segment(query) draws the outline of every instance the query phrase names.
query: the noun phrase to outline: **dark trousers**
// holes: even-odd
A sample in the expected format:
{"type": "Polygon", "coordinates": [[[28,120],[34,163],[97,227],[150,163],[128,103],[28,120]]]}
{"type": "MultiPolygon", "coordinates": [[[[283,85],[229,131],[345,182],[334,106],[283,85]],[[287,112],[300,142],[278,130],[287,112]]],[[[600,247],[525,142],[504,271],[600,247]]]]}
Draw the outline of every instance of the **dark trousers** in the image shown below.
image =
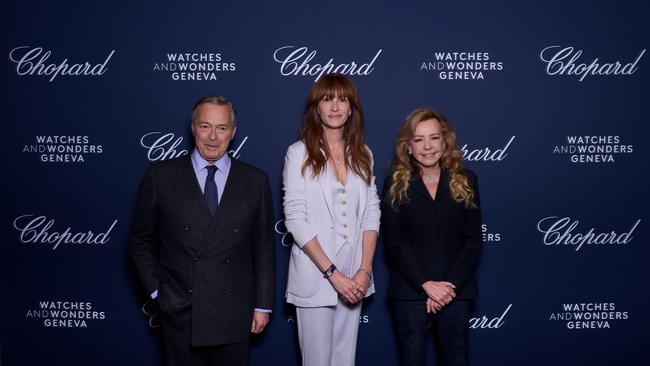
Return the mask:
{"type": "Polygon", "coordinates": [[[191,344],[191,335],[189,331],[182,331],[171,325],[168,322],[162,321],[163,339],[163,365],[168,366],[249,366],[249,351],[250,345],[249,338],[243,341],[223,345],[202,347],[193,347],[191,344]]]}
{"type": "Polygon", "coordinates": [[[435,315],[426,313],[425,301],[392,301],[392,311],[398,329],[401,362],[402,366],[421,366],[425,365],[427,338],[429,332],[433,333],[438,359],[438,365],[445,366],[468,366],[468,328],[469,316],[472,306],[472,300],[454,300],[435,315]]]}

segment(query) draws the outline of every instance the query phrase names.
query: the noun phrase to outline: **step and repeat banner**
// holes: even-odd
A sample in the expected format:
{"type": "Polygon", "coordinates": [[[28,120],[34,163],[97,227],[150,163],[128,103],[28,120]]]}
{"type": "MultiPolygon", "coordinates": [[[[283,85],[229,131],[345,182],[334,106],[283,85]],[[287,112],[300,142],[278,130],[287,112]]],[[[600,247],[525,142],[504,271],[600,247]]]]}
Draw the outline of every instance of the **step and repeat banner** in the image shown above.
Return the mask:
{"type": "MultiPolygon", "coordinates": [[[[440,108],[456,127],[466,166],[477,173],[481,187],[484,243],[478,276],[481,293],[469,323],[471,363],[478,365],[637,365],[650,363],[650,332],[649,170],[650,43],[649,6],[645,1],[532,1],[473,1],[457,3],[433,1],[316,3],[295,1],[243,2],[209,1],[22,2],[10,0],[2,14],[3,96],[5,135],[4,203],[1,260],[2,273],[1,350],[2,365],[157,365],[160,361],[159,321],[137,279],[128,256],[127,244],[137,188],[148,164],[192,152],[189,115],[194,102],[206,94],[222,94],[232,101],[238,113],[238,132],[230,147],[230,155],[265,170],[271,179],[276,220],[277,298],[270,325],[252,344],[252,365],[300,365],[294,310],[283,302],[291,243],[283,222],[281,177],[285,150],[296,139],[309,88],[322,76],[335,71],[348,75],[358,87],[366,118],[366,139],[374,154],[377,183],[386,177],[398,128],[406,116],[420,105],[440,108]]],[[[361,315],[357,362],[361,365],[397,365],[395,333],[386,302],[388,271],[380,237],[375,263],[376,294],[366,301],[361,315]]]]}

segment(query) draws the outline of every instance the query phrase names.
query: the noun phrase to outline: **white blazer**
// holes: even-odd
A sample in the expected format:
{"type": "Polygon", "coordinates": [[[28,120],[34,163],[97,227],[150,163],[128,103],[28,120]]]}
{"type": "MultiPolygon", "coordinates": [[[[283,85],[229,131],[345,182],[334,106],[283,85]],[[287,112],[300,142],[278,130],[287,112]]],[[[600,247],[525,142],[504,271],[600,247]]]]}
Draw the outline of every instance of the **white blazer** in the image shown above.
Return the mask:
{"type": "MultiPolygon", "coordinates": [[[[301,248],[315,236],[329,259],[334,260],[338,249],[334,227],[331,182],[321,176],[313,177],[311,168],[305,169],[305,175],[300,174],[307,155],[304,143],[300,140],[290,146],[286,154],[283,178],[285,225],[294,238],[289,266],[286,296],[287,302],[303,307],[335,306],[338,301],[338,295],[330,283],[301,248]]],[[[362,256],[362,240],[364,231],[372,230],[379,231],[380,219],[379,200],[374,175],[369,186],[359,177],[350,173],[346,185],[354,184],[358,185],[359,201],[356,224],[353,230],[350,243],[353,249],[352,274],[360,267],[362,256]]],[[[374,282],[371,280],[364,297],[370,296],[374,291],[374,282]]]]}

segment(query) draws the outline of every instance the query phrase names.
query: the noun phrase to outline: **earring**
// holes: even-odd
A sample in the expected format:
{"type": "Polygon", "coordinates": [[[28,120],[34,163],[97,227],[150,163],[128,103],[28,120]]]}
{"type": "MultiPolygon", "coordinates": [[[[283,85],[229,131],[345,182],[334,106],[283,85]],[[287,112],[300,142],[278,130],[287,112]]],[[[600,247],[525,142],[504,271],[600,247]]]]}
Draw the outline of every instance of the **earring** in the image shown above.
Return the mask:
{"type": "Polygon", "coordinates": [[[412,153],[411,149],[409,148],[408,147],[407,151],[410,156],[412,153]]]}

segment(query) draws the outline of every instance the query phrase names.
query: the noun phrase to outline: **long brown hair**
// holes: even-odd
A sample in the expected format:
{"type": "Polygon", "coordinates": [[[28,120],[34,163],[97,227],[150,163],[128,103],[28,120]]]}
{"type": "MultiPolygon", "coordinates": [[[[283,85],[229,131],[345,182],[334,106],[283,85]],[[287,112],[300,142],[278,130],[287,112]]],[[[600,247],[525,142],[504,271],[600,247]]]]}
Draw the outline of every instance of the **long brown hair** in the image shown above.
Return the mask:
{"type": "Polygon", "coordinates": [[[330,156],[330,151],[324,140],[322,122],[318,112],[318,103],[325,98],[332,98],[336,95],[346,97],[350,104],[351,114],[343,127],[343,139],[346,155],[349,159],[346,163],[352,171],[369,185],[372,178],[371,155],[364,142],[364,118],[356,87],[347,77],[341,74],[328,74],[319,79],[313,86],[307,98],[306,110],[300,131],[301,139],[305,145],[307,153],[307,157],[302,167],[303,177],[307,168],[311,168],[314,177],[318,176],[325,170],[327,162],[330,156]]]}
{"type": "Polygon", "coordinates": [[[415,158],[408,153],[409,144],[414,135],[415,129],[420,122],[433,119],[437,120],[440,124],[443,141],[443,152],[440,162],[440,168],[451,175],[450,186],[452,197],[457,203],[463,203],[468,209],[477,207],[474,201],[474,192],[468,181],[467,177],[462,173],[463,167],[462,153],[457,145],[455,131],[450,122],[438,111],[428,108],[419,108],[414,111],[406,118],[399,131],[395,147],[395,153],[391,167],[392,175],[392,181],[389,191],[390,204],[394,209],[401,203],[408,201],[407,191],[412,173],[418,165],[415,158]]]}

